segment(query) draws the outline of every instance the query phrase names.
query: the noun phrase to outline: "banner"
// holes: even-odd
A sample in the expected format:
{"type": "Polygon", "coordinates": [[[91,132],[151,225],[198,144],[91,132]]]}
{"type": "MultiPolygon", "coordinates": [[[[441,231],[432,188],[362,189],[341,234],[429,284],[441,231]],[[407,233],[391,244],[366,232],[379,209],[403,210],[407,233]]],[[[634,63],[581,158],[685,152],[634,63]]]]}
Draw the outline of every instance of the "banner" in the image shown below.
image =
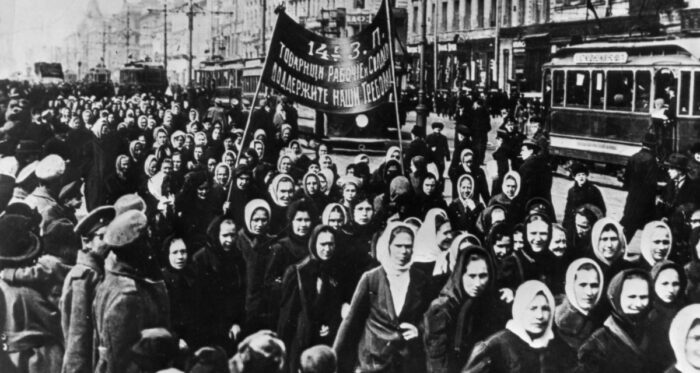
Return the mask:
{"type": "Polygon", "coordinates": [[[377,107],[388,99],[393,87],[390,53],[391,53],[386,11],[383,5],[370,25],[357,35],[346,38],[327,38],[305,29],[282,11],[279,15],[272,37],[266,63],[261,78],[266,85],[288,96],[298,103],[325,112],[337,114],[354,114],[366,112],[377,107]]]}

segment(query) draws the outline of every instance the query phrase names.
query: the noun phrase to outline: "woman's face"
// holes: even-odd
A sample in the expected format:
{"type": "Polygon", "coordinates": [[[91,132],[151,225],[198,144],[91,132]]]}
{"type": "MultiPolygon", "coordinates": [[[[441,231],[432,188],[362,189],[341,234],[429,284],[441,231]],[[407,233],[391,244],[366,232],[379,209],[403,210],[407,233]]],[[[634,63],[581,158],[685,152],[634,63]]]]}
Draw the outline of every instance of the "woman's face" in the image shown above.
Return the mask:
{"type": "Polygon", "coordinates": [[[467,266],[462,277],[462,284],[465,291],[471,298],[474,298],[480,296],[486,288],[489,278],[488,266],[485,260],[480,258],[480,259],[471,260],[467,265],[467,266]]]}
{"type": "Polygon", "coordinates": [[[522,232],[514,232],[513,235],[513,250],[516,251],[522,250],[525,244],[524,237],[524,236],[522,232]]]}
{"type": "Polygon", "coordinates": [[[174,138],[173,147],[176,149],[180,149],[184,146],[185,142],[185,137],[183,136],[177,136],[174,138]]]}
{"type": "Polygon", "coordinates": [[[258,142],[257,141],[254,145],[254,149],[259,158],[261,158],[262,160],[264,149],[263,144],[258,142]]]}
{"type": "Polygon", "coordinates": [[[234,157],[229,154],[228,154],[224,156],[223,160],[225,164],[226,164],[233,169],[235,165],[234,157]]]}
{"type": "Polygon", "coordinates": [[[605,259],[610,260],[615,258],[618,254],[620,250],[620,240],[617,232],[612,229],[608,229],[601,233],[599,241],[599,250],[601,254],[605,259]]]}
{"type": "Polygon", "coordinates": [[[277,198],[281,206],[288,206],[291,201],[294,189],[293,183],[289,181],[284,181],[279,183],[277,190],[277,198]]]}
{"type": "Polygon", "coordinates": [[[657,262],[664,260],[667,256],[671,248],[671,243],[669,231],[664,228],[660,227],[655,227],[650,238],[651,246],[651,255],[654,261],[657,262]]]}
{"type": "Polygon", "coordinates": [[[397,160],[395,161],[400,161],[400,152],[397,150],[395,150],[391,153],[390,158],[390,159],[397,160]]]}
{"type": "Polygon", "coordinates": [[[321,164],[322,168],[331,168],[332,166],[332,161],[330,157],[323,157],[321,164]]]}
{"type": "Polygon", "coordinates": [[[435,179],[433,178],[427,178],[423,181],[423,185],[422,188],[424,194],[428,196],[432,195],[437,188],[437,183],[435,179]]]}
{"type": "Polygon", "coordinates": [[[325,261],[331,259],[335,251],[335,241],[334,236],[331,232],[325,231],[319,233],[316,242],[316,252],[320,260],[325,261]]]}
{"type": "Polygon", "coordinates": [[[280,172],[286,174],[288,174],[291,168],[291,162],[289,158],[285,157],[286,158],[283,158],[280,164],[280,172]]]}
{"type": "Polygon", "coordinates": [[[462,162],[463,166],[467,168],[471,168],[473,163],[473,155],[468,153],[463,156],[462,158],[462,162]]]}
{"type": "Polygon", "coordinates": [[[319,146],[318,151],[319,156],[323,156],[328,154],[328,147],[325,145],[323,144],[319,146]]]}
{"type": "Polygon", "coordinates": [[[159,131],[157,134],[156,141],[158,145],[165,145],[165,144],[167,140],[167,136],[165,132],[163,131],[159,131]]]}
{"type": "Polygon", "coordinates": [[[306,178],[305,185],[308,194],[313,196],[314,195],[315,195],[319,192],[320,188],[319,182],[319,178],[314,175],[311,175],[306,178]]]}
{"type": "Polygon", "coordinates": [[[348,182],[343,189],[343,197],[346,202],[351,203],[355,198],[357,190],[356,186],[353,184],[349,183],[348,182]]]}
{"type": "Polygon", "coordinates": [[[147,118],[143,116],[141,117],[139,117],[137,124],[139,128],[143,130],[147,128],[148,122],[147,118]]]}
{"type": "Polygon", "coordinates": [[[453,237],[451,224],[448,222],[444,222],[438,229],[436,235],[436,241],[438,244],[439,248],[443,251],[449,250],[453,237]]]}
{"type": "Polygon", "coordinates": [[[187,149],[192,149],[193,145],[194,147],[194,142],[192,137],[187,137],[185,138],[184,147],[187,149]]]}
{"type": "Polygon", "coordinates": [[[517,188],[517,182],[511,177],[509,177],[504,180],[503,184],[503,188],[504,192],[508,198],[513,198],[516,196],[517,188]]]}
{"type": "Polygon", "coordinates": [[[223,167],[218,167],[217,169],[216,167],[215,179],[218,185],[224,185],[227,183],[229,176],[229,172],[227,168],[223,167]]]}
{"type": "Polygon", "coordinates": [[[344,222],[344,218],[343,213],[337,210],[330,212],[328,219],[328,225],[334,229],[339,230],[344,222]]]}
{"type": "Polygon", "coordinates": [[[328,190],[328,183],[325,176],[321,174],[318,174],[318,176],[320,191],[325,192],[328,190]]]}
{"type": "Polygon", "coordinates": [[[158,170],[157,165],[157,163],[154,159],[149,165],[149,173],[152,175],[156,174],[158,170]]]}
{"type": "Polygon", "coordinates": [[[207,198],[209,191],[209,186],[208,182],[206,182],[202,184],[197,188],[197,198],[201,200],[203,200],[207,198]]]}
{"type": "Polygon", "coordinates": [[[691,328],[688,333],[686,338],[685,351],[686,359],[689,364],[696,369],[700,369],[700,323],[696,322],[691,328]]]}
{"type": "Polygon", "coordinates": [[[194,111],[190,111],[189,114],[189,120],[191,121],[195,121],[197,118],[197,113],[194,111]]]}
{"type": "Polygon", "coordinates": [[[298,143],[292,143],[291,146],[291,148],[295,154],[299,154],[301,153],[301,149],[298,143]]]}
{"type": "Polygon", "coordinates": [[[624,281],[621,292],[620,301],[622,312],[627,315],[637,315],[646,309],[649,303],[649,290],[646,281],[640,278],[631,278],[624,281]]]}
{"type": "Polygon", "coordinates": [[[176,270],[181,270],[186,266],[188,257],[186,247],[184,241],[180,239],[176,239],[171,242],[169,249],[169,262],[171,267],[176,270]]]}
{"type": "Polygon", "coordinates": [[[213,140],[219,140],[221,137],[221,129],[219,128],[214,128],[211,135],[213,140]]]}
{"type": "Polygon", "coordinates": [[[127,173],[130,167],[130,162],[128,158],[121,158],[119,164],[119,169],[121,173],[127,173]]]}
{"type": "Polygon", "coordinates": [[[590,311],[595,305],[599,294],[601,290],[600,285],[600,279],[597,271],[593,269],[579,269],[576,273],[574,279],[574,284],[573,288],[576,301],[580,308],[586,311],[590,311]]]}
{"type": "Polygon", "coordinates": [[[681,289],[681,284],[678,272],[673,268],[666,268],[659,273],[654,285],[656,294],[663,302],[668,303],[675,301],[681,289]]]}
{"type": "Polygon", "coordinates": [[[403,232],[399,232],[393,239],[389,246],[389,250],[390,258],[393,264],[399,267],[403,267],[409,263],[411,259],[413,251],[413,237],[409,233],[403,232]]]}
{"type": "Polygon", "coordinates": [[[207,166],[208,172],[211,174],[209,175],[214,174],[217,162],[216,163],[216,159],[211,158],[207,160],[207,166]]]}
{"type": "Polygon", "coordinates": [[[268,223],[269,217],[267,211],[264,209],[260,208],[255,210],[251,218],[250,227],[251,233],[256,235],[263,234],[266,230],[268,223]]]}
{"type": "Polygon", "coordinates": [[[567,242],[565,233],[559,229],[552,229],[552,240],[550,241],[549,250],[557,257],[563,257],[566,251],[567,247],[567,242]]]}
{"type": "Polygon", "coordinates": [[[533,251],[537,253],[541,252],[547,249],[547,247],[549,236],[549,231],[548,224],[541,220],[534,220],[527,225],[527,239],[533,251]]]}
{"type": "Polygon", "coordinates": [[[373,208],[371,204],[367,201],[363,201],[356,205],[354,209],[354,221],[358,224],[362,226],[369,224],[373,216],[373,208]]]}
{"type": "Polygon", "coordinates": [[[547,329],[552,312],[546,298],[543,294],[538,294],[531,302],[524,311],[523,320],[525,330],[532,336],[537,337],[542,336],[547,329]]]}
{"type": "Polygon", "coordinates": [[[320,170],[321,169],[319,165],[314,163],[310,164],[307,171],[310,172],[314,173],[318,173],[320,170]]]}
{"type": "Polygon", "coordinates": [[[292,229],[293,233],[297,236],[303,237],[307,236],[310,231],[311,227],[311,218],[308,211],[298,211],[295,215],[292,221],[292,229]]]}

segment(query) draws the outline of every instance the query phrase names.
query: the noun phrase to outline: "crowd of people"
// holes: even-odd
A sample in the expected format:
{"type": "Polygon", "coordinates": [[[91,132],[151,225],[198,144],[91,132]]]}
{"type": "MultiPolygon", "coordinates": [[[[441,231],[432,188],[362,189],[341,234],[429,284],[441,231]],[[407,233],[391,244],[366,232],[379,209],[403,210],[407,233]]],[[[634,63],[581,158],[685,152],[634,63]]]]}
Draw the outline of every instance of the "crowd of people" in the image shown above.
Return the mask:
{"type": "Polygon", "coordinates": [[[700,194],[698,190],[700,144],[689,155],[673,154],[661,163],[653,153],[654,135],[648,134],[626,169],[627,202],[621,222],[608,218],[604,194],[588,180],[589,168],[577,163],[570,168],[572,182],[560,222],[552,204],[552,176],[546,131],[530,116],[534,131],[523,133],[516,107],[505,105],[495,112],[483,98],[459,98],[455,112],[456,135],[453,143],[444,136],[442,123],[432,123],[432,134],[414,127],[410,144],[403,150],[392,146],[379,166],[372,169],[369,155],[361,154],[342,170],[328,143],[299,141],[294,105],[286,98],[264,100],[253,110],[251,128],[245,129],[245,116],[228,111],[213,120],[182,98],[164,99],[145,94],[101,98],[58,94],[33,103],[20,89],[0,86],[0,112],[5,123],[0,129],[0,372],[234,372],[238,373],[455,372],[700,372],[700,194]],[[496,175],[484,172],[487,136],[497,121],[496,175]],[[641,256],[628,250],[628,241],[641,229],[641,256]],[[666,180],[665,190],[657,194],[657,180],[666,180]]]}

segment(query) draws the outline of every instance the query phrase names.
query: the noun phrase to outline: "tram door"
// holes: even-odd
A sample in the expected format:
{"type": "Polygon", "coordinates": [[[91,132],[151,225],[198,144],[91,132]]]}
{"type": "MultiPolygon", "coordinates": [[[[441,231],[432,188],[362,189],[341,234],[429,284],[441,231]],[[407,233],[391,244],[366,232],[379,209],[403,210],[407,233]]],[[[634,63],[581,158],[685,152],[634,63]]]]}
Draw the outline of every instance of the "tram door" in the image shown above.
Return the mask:
{"type": "Polygon", "coordinates": [[[651,112],[651,122],[650,131],[654,133],[657,137],[657,141],[656,154],[662,159],[664,159],[677,148],[677,133],[676,122],[678,99],[677,100],[678,79],[675,73],[669,69],[664,68],[656,71],[654,78],[654,100],[651,112]]]}

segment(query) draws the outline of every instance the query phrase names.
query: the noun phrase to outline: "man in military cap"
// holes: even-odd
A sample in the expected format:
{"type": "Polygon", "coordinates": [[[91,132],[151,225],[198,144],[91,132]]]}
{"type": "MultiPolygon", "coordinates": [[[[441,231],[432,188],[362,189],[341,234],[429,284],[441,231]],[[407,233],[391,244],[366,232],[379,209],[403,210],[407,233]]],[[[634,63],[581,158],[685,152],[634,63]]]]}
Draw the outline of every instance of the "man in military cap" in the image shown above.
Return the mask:
{"type": "Polygon", "coordinates": [[[65,341],[66,350],[63,361],[62,372],[92,372],[95,359],[93,355],[93,332],[94,324],[92,316],[92,305],[97,286],[102,280],[104,276],[104,261],[108,253],[108,249],[103,240],[107,225],[115,218],[115,209],[111,206],[102,206],[95,209],[78,223],[75,228],[75,232],[80,235],[82,242],[82,249],[78,253],[76,265],[70,270],[64,282],[60,303],[61,315],[61,324],[65,341]]]}
{"type": "Polygon", "coordinates": [[[108,226],[105,233],[104,242],[113,253],[106,260],[104,281],[98,285],[93,310],[97,340],[94,341],[98,354],[95,373],[120,373],[126,371],[128,362],[124,357],[128,356],[131,346],[139,340],[141,330],[156,327],[168,327],[170,318],[169,302],[165,285],[160,276],[160,270],[156,265],[153,252],[148,242],[148,220],[144,213],[134,210],[129,210],[116,217],[108,226]]]}

